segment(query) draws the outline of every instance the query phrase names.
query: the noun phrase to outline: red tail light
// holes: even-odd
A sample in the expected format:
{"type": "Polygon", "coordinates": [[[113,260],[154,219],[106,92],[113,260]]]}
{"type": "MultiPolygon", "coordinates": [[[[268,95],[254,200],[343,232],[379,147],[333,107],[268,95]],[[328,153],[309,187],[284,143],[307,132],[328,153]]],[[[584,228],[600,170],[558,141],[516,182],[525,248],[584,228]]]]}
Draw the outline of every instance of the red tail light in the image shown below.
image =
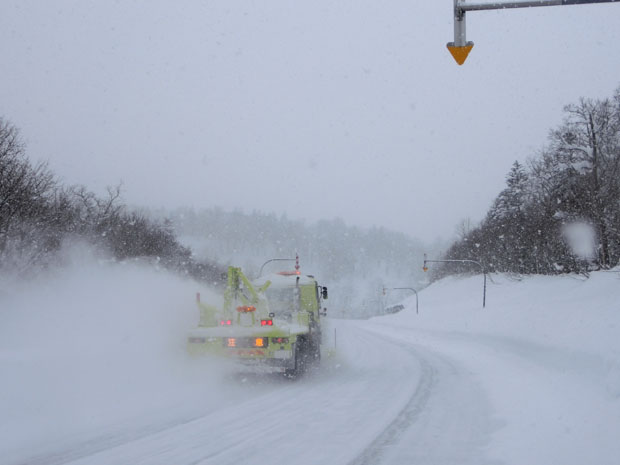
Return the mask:
{"type": "Polygon", "coordinates": [[[222,320],[221,322],[220,320],[220,325],[223,326],[228,325],[232,325],[232,320],[222,320]]]}
{"type": "Polygon", "coordinates": [[[289,342],[289,338],[281,337],[273,337],[275,338],[271,338],[272,343],[286,344],[289,342]]]}
{"type": "Polygon", "coordinates": [[[270,320],[261,320],[261,326],[273,326],[273,320],[269,319],[270,320]]]}

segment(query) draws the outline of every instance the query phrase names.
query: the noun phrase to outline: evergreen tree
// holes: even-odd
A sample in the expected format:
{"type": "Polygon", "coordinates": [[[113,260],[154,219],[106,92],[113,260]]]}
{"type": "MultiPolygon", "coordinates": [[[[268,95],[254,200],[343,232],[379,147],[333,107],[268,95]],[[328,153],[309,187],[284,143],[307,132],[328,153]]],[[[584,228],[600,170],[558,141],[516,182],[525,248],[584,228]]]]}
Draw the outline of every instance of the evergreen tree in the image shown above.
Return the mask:
{"type": "MultiPolygon", "coordinates": [[[[538,157],[530,161],[528,170],[516,161],[507,176],[506,187],[497,197],[483,222],[451,246],[446,256],[450,258],[469,258],[483,261],[488,270],[523,273],[553,273],[586,271],[590,265],[571,250],[564,236],[565,226],[578,222],[594,225],[598,239],[598,266],[604,268],[616,265],[620,259],[620,87],[611,99],[597,100],[582,99],[576,104],[566,106],[564,122],[549,134],[549,144],[538,157]]],[[[453,268],[461,271],[470,269],[464,266],[453,268]]]]}

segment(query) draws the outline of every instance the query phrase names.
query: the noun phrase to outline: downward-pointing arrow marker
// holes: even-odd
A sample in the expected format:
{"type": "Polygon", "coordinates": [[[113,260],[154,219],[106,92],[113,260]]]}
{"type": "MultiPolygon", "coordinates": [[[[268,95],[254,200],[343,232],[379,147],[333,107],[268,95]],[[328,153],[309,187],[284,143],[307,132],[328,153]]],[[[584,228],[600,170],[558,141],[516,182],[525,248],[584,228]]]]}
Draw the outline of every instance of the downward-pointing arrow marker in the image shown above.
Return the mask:
{"type": "Polygon", "coordinates": [[[469,42],[464,46],[456,46],[454,42],[451,42],[446,45],[448,49],[457,63],[458,65],[462,65],[465,61],[474,45],[474,42],[469,42]]]}

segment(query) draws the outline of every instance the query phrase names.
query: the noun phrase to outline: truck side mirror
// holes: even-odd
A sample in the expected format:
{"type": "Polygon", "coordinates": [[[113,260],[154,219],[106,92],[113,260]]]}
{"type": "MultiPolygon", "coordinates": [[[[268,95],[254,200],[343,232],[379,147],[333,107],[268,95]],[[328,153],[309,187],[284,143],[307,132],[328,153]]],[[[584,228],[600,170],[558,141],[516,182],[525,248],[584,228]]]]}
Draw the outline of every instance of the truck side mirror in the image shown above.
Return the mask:
{"type": "Polygon", "coordinates": [[[323,299],[327,299],[328,297],[328,292],[327,287],[322,287],[322,297],[323,299]]]}

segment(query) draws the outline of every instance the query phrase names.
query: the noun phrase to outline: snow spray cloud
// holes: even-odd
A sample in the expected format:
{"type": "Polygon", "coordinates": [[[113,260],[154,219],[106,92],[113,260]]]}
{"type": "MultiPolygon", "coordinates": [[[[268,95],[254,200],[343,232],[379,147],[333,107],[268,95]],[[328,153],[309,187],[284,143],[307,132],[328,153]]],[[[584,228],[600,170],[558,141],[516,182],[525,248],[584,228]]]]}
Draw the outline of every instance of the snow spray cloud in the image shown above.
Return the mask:
{"type": "Polygon", "coordinates": [[[64,249],[60,266],[51,267],[29,281],[18,281],[1,276],[12,283],[0,296],[0,407],[0,438],[0,456],[7,458],[16,453],[51,450],[66,440],[84,440],[120,427],[138,426],[136,422],[167,423],[205,412],[235,395],[229,386],[224,387],[216,366],[188,360],[185,350],[186,331],[195,325],[198,317],[194,302],[195,291],[200,290],[204,297],[216,298],[195,282],[137,263],[116,263],[84,245],[76,245],[64,249]]]}

